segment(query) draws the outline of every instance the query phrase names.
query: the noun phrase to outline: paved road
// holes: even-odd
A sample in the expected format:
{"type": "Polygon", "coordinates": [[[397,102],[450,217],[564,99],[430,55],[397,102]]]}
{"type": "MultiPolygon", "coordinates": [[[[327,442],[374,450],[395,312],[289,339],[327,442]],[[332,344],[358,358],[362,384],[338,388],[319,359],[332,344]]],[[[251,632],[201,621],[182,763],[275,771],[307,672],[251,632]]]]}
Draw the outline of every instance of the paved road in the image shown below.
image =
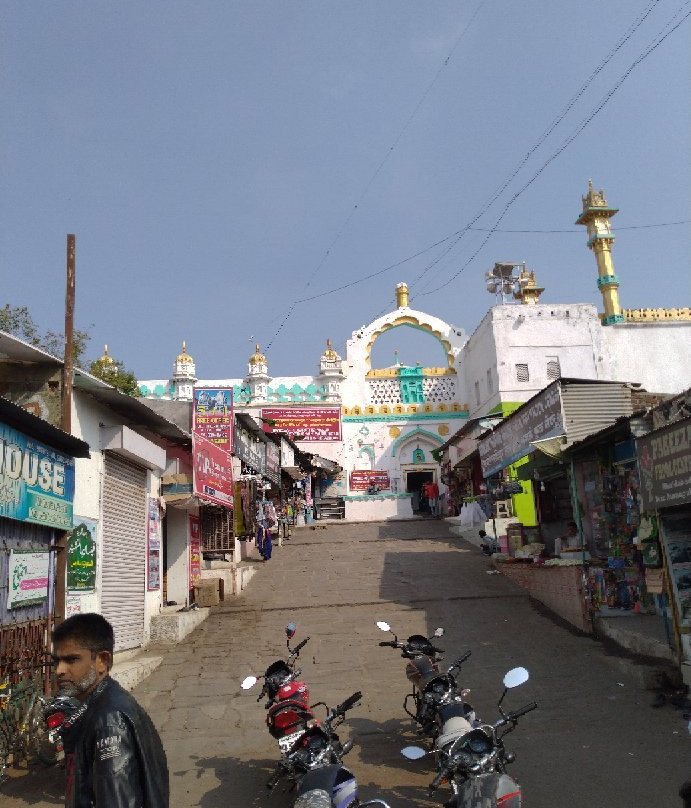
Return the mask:
{"type": "MultiPolygon", "coordinates": [[[[406,686],[402,660],[393,649],[379,648],[375,619],[385,619],[402,635],[431,632],[440,624],[447,630],[443,642],[449,657],[470,648],[474,653],[465,668],[465,683],[481,716],[493,716],[504,672],[520,663],[530,669],[531,681],[508,697],[510,706],[537,700],[541,707],[524,718],[508,745],[518,756],[512,770],[523,786],[526,804],[534,808],[678,808],[677,787],[691,772],[689,735],[680,713],[669,706],[655,711],[633,664],[609,652],[598,642],[570,631],[534,607],[521,589],[499,575],[487,575],[487,562],[476,549],[449,536],[443,521],[421,521],[299,530],[268,564],[261,565],[243,596],[216,610],[189,640],[165,654],[164,663],[134,692],[159,726],[171,767],[172,808],[276,808],[289,805],[289,797],[279,790],[268,796],[263,785],[276,761],[276,749],[263,724],[264,711],[253,695],[241,692],[239,682],[247,673],[259,673],[284,650],[284,625],[290,618],[298,622],[298,639],[308,634],[312,637],[300,660],[314,697],[334,704],[358,688],[366,695],[346,724],[357,744],[346,760],[358,776],[363,797],[384,796],[394,808],[421,808],[441,804],[427,797],[426,785],[430,780],[430,761],[406,762],[397,751],[415,738],[401,708],[406,686]]],[[[45,808],[59,804],[60,783],[51,775],[18,779],[7,785],[3,808],[30,805],[45,808]]]]}

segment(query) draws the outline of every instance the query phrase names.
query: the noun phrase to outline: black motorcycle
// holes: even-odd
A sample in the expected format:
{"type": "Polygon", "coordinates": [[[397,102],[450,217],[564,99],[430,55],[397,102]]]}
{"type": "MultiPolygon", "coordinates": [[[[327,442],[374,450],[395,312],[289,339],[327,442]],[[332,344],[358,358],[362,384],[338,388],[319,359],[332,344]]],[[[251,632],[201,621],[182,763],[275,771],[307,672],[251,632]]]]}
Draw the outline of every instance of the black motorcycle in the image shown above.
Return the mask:
{"type": "MultiPolygon", "coordinates": [[[[462,720],[438,737],[433,752],[437,757],[437,774],[430,786],[431,793],[443,782],[448,782],[453,792],[453,798],[444,804],[446,808],[521,808],[522,794],[520,786],[506,771],[506,767],[515,760],[515,755],[505,750],[503,738],[516,728],[519,717],[537,708],[537,703],[533,702],[513,712],[505,713],[501,706],[508,690],[524,683],[528,678],[528,671],[523,668],[515,668],[507,673],[504,679],[504,692],[498,704],[501,718],[493,724],[480,724],[474,727],[462,720]]],[[[411,746],[401,750],[405,758],[412,760],[419,759],[430,753],[420,747],[411,746]]]]}
{"type": "MultiPolygon", "coordinates": [[[[473,707],[464,700],[470,691],[460,689],[457,677],[463,664],[471,655],[471,650],[460,657],[445,671],[439,669],[439,663],[443,658],[443,650],[432,645],[432,639],[443,636],[444,632],[443,628],[437,628],[432,637],[427,638],[422,635],[412,635],[404,642],[400,642],[395,634],[393,641],[380,641],[379,646],[401,649],[401,657],[409,660],[406,666],[406,676],[413,686],[412,692],[406,695],[403,706],[406,713],[420,725],[420,733],[435,739],[443,729],[446,720],[460,713],[467,721],[474,722],[476,718],[473,707]],[[408,706],[412,700],[413,710],[408,706]]],[[[391,628],[387,622],[378,621],[376,625],[382,631],[390,632],[391,628]]]]}

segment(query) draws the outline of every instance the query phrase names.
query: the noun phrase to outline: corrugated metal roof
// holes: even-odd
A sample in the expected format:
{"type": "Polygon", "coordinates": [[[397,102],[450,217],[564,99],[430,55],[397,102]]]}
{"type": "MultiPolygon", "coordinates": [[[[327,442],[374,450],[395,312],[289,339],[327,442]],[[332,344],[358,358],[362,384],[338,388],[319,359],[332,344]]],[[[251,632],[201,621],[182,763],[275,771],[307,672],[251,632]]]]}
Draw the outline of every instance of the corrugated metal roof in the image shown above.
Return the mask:
{"type": "Polygon", "coordinates": [[[572,381],[562,385],[562,400],[567,439],[567,444],[573,444],[602,429],[613,424],[619,417],[631,415],[633,411],[630,386],[624,383],[614,382],[609,383],[605,382],[596,385],[572,381]]]}

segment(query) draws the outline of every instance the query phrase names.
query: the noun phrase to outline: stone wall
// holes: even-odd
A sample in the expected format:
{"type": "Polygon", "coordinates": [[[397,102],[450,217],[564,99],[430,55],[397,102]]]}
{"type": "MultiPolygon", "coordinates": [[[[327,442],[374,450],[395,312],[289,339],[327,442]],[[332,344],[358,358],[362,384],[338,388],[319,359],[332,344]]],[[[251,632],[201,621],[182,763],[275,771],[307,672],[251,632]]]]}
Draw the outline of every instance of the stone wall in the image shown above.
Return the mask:
{"type": "Polygon", "coordinates": [[[542,603],[553,612],[580,630],[589,633],[593,633],[592,622],[584,601],[582,582],[582,566],[547,567],[538,565],[519,563],[503,563],[499,568],[504,575],[528,591],[531,597],[542,603]]]}

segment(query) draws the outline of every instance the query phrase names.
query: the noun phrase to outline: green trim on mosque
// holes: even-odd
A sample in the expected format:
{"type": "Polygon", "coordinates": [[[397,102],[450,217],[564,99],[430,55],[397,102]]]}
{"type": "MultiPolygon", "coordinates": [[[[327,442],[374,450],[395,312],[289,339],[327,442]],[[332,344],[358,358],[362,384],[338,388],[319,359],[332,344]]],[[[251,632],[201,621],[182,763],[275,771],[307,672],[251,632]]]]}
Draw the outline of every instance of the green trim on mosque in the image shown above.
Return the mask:
{"type": "Polygon", "coordinates": [[[362,415],[343,415],[341,420],[345,423],[372,422],[392,422],[394,423],[404,421],[443,421],[453,419],[468,419],[468,411],[448,412],[420,413],[401,413],[362,415]]]}
{"type": "MultiPolygon", "coordinates": [[[[391,454],[392,458],[396,456],[398,450],[403,443],[407,442],[411,439],[417,437],[422,437],[436,442],[438,446],[441,446],[444,442],[438,435],[421,428],[417,428],[398,437],[391,445],[391,454]]],[[[424,462],[424,455],[422,460],[417,460],[413,459],[413,462],[424,462]]]]}

